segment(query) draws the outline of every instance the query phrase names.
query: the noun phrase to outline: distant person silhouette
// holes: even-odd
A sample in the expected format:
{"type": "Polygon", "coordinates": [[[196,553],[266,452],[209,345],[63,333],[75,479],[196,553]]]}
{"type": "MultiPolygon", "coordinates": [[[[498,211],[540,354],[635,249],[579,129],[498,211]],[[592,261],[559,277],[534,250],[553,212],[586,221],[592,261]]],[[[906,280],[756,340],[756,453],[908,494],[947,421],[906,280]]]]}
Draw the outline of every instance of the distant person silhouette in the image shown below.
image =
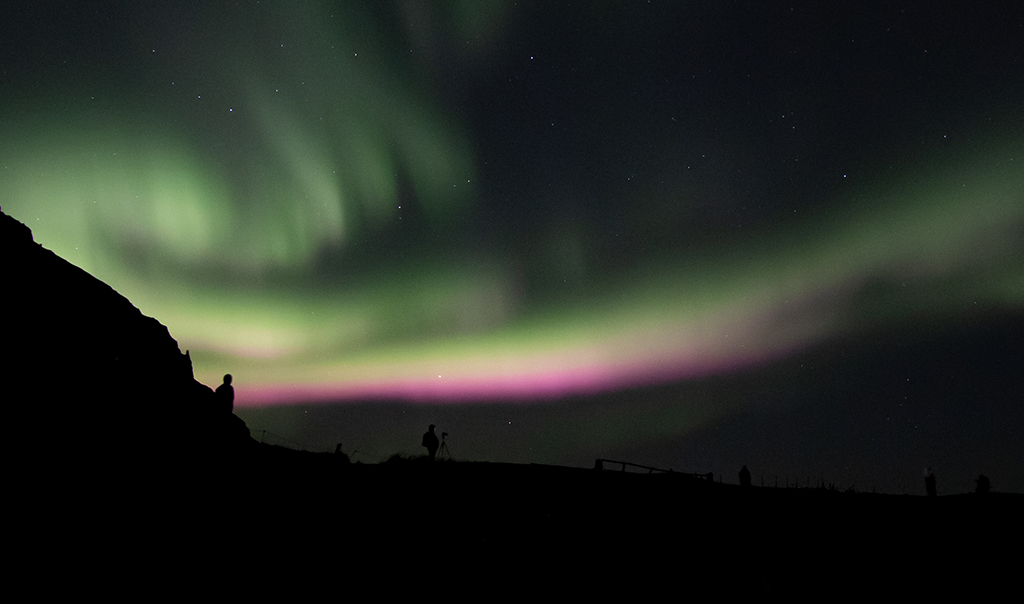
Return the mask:
{"type": "Polygon", "coordinates": [[[749,471],[745,465],[741,469],[739,473],[739,479],[741,487],[751,487],[751,475],[749,471]]]}
{"type": "Polygon", "coordinates": [[[427,448],[430,461],[435,461],[436,453],[439,447],[439,441],[434,431],[435,425],[431,424],[428,428],[428,431],[423,436],[421,445],[427,448]]]}
{"type": "Polygon", "coordinates": [[[339,462],[346,464],[350,463],[350,457],[342,451],[342,443],[337,443],[335,451],[335,455],[339,462]]]}
{"type": "Polygon", "coordinates": [[[220,407],[225,410],[228,414],[233,413],[233,405],[234,391],[231,385],[232,381],[232,377],[230,374],[226,374],[223,379],[223,383],[216,389],[215,393],[220,407]]]}
{"type": "Polygon", "coordinates": [[[928,496],[933,497],[937,495],[936,484],[936,480],[931,467],[925,469],[924,475],[925,477],[926,492],[928,496]]]}
{"type": "Polygon", "coordinates": [[[975,480],[976,484],[976,493],[981,494],[986,494],[990,492],[991,488],[990,481],[986,475],[982,474],[975,480]]]}

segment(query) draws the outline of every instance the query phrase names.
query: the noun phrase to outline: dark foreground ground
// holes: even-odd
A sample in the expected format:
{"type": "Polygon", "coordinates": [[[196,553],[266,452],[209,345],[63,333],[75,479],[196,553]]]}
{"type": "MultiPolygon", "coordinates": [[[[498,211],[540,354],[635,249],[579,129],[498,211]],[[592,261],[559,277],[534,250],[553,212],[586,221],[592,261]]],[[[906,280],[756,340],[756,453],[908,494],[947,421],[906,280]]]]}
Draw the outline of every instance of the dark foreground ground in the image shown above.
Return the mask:
{"type": "Polygon", "coordinates": [[[403,592],[421,592],[458,600],[505,600],[513,596],[577,597],[683,598],[694,595],[779,595],[812,598],[852,595],[991,595],[1019,573],[1023,496],[1002,494],[925,497],[863,494],[807,489],[740,488],[674,474],[640,474],[548,466],[404,460],[376,465],[341,465],[330,455],[276,454],[226,461],[167,478],[151,489],[118,489],[119,498],[62,505],[59,535],[34,544],[32,551],[78,569],[89,582],[132,575],[158,591],[200,578],[242,597],[271,589],[293,601],[383,598],[403,592]]]}

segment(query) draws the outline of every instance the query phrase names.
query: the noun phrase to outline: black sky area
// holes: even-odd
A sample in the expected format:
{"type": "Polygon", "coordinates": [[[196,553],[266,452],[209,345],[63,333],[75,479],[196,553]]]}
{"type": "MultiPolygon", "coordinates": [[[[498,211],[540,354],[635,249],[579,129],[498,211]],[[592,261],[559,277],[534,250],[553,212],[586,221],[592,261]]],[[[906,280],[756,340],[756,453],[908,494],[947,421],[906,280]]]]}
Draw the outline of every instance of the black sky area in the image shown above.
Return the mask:
{"type": "Polygon", "coordinates": [[[625,239],[610,256],[642,252],[647,234],[632,226],[653,214],[678,235],[657,242],[697,248],[771,229],[807,211],[820,212],[853,181],[843,178],[881,170],[979,125],[1019,120],[1020,91],[1024,85],[1020,60],[1020,20],[995,9],[966,9],[957,3],[762,6],[757,3],[531,3],[498,53],[504,63],[468,77],[450,76],[469,90],[464,104],[474,124],[484,180],[483,218],[518,232],[565,212],[588,217],[590,226],[625,239]],[[672,215],[679,191],[697,193],[699,221],[691,213],[672,215]]]}

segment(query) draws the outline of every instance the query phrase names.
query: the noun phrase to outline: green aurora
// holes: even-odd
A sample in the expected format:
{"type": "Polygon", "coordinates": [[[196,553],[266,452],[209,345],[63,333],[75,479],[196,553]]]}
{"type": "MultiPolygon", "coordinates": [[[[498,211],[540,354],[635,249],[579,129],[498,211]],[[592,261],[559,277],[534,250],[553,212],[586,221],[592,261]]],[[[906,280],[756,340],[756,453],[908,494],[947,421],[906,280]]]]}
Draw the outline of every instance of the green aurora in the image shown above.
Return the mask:
{"type": "MultiPolygon", "coordinates": [[[[729,379],[858,334],[916,324],[954,327],[988,315],[1024,311],[1024,82],[1017,16],[977,9],[966,15],[948,7],[842,6],[800,2],[789,10],[739,3],[408,2],[244,2],[226,6],[184,2],[162,7],[115,1],[102,9],[26,7],[0,22],[0,205],[32,229],[36,241],[107,283],[165,326],[192,358],[197,379],[211,386],[233,373],[237,406],[251,426],[333,447],[342,413],[371,406],[359,436],[380,456],[399,450],[429,417],[388,424],[398,402],[432,413],[519,409],[556,419],[517,440],[500,436],[512,419],[480,418],[476,437],[464,428],[462,445],[479,458],[586,464],[596,451],[619,450],[676,463],[681,441],[732,418],[757,423],[765,394],[693,394],[704,377],[729,379]],[[629,399],[631,388],[676,384],[680,393],[658,401],[629,399]],[[557,415],[617,394],[592,414],[557,415]],[[324,412],[316,426],[301,415],[324,412]]],[[[940,430],[904,409],[868,413],[940,430]]],[[[806,405],[831,412],[817,391],[806,405]]],[[[1010,398],[990,403],[1010,418],[1010,398]]],[[[845,426],[820,432],[832,445],[845,426]]],[[[888,467],[887,457],[859,475],[888,467]]],[[[1013,466],[1004,450],[996,466],[1013,466]]]]}
{"type": "MultiPolygon", "coordinates": [[[[341,161],[317,149],[317,138],[297,126],[274,140],[263,178],[277,178],[248,213],[224,175],[172,138],[95,133],[61,124],[42,137],[37,132],[5,150],[4,208],[31,226],[38,242],[113,286],[147,314],[160,318],[194,359],[197,377],[211,384],[229,366],[240,384],[239,404],[377,396],[447,399],[543,397],[714,372],[769,359],[863,325],[864,320],[897,322],[921,315],[956,315],[990,307],[1019,308],[1024,301],[1020,234],[1024,225],[1024,175],[1012,153],[1021,145],[993,143],[984,153],[923,162],[923,167],[894,168],[881,182],[853,192],[844,212],[803,218],[788,229],[687,257],[664,256],[590,294],[585,301],[557,300],[531,306],[519,294],[509,262],[497,257],[412,261],[393,274],[345,280],[316,270],[316,250],[329,245],[345,246],[349,197],[343,180],[322,174],[341,161]],[[291,166],[309,166],[308,176],[291,166]]],[[[396,206],[393,183],[371,189],[396,206]]],[[[423,184],[440,199],[448,182],[423,184]]],[[[427,134],[423,147],[443,144],[427,134]]]]}
{"type": "MultiPolygon", "coordinates": [[[[157,27],[140,16],[131,60],[138,70],[120,88],[99,77],[73,85],[75,113],[63,109],[67,100],[40,99],[8,109],[2,135],[4,209],[33,228],[37,241],[116,288],[147,314],[160,318],[194,359],[197,378],[214,384],[227,367],[236,375],[240,405],[381,396],[438,399],[542,398],[722,371],[776,357],[874,321],[899,322],[923,313],[957,315],[985,307],[1021,307],[1024,297],[1020,234],[1024,225],[1022,137],[976,131],[954,144],[857,177],[858,185],[771,230],[761,229],[692,251],[648,254],[628,271],[608,271],[555,295],[528,295],[514,254],[464,246],[458,234],[479,197],[471,127],[445,106],[417,59],[453,36],[499,44],[506,10],[467,3],[442,4],[433,22],[449,26],[404,30],[353,5],[340,14],[312,2],[303,10],[234,11],[224,7],[200,16],[177,14],[193,28],[157,27]],[[333,271],[322,259],[385,255],[395,247],[401,255],[391,264],[333,271]],[[424,225],[429,242],[403,242],[402,220],[424,225]]],[[[567,228],[553,228],[538,242],[552,271],[566,283],[589,270],[584,228],[570,221],[567,228]]],[[[672,202],[691,207],[693,194],[681,190],[672,202]]],[[[622,199],[621,204],[651,205],[644,200],[622,199]]]]}

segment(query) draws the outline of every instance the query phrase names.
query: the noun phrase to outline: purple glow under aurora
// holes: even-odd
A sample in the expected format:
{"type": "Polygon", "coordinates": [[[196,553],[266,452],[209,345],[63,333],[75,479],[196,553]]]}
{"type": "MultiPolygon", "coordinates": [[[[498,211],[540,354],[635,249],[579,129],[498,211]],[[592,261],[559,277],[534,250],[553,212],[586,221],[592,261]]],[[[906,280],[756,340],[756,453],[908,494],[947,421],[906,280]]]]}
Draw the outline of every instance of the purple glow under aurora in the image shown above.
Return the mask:
{"type": "MultiPolygon", "coordinates": [[[[643,276],[591,297],[584,306],[548,309],[532,320],[510,320],[495,328],[395,346],[384,346],[327,362],[312,361],[289,370],[288,355],[275,356],[264,350],[249,356],[255,367],[238,392],[243,404],[379,399],[446,402],[498,400],[544,400],[724,373],[771,361],[875,322],[882,324],[939,316],[969,314],[981,308],[1019,306],[1024,299],[1020,279],[1012,260],[1015,234],[1024,212],[1013,195],[1024,187],[1024,179],[1004,174],[995,181],[990,174],[952,173],[930,179],[933,184],[924,192],[900,190],[878,193],[879,202],[861,202],[862,214],[851,213],[831,229],[815,226],[815,235],[798,238],[781,233],[725,253],[726,258],[695,261],[683,272],[667,261],[645,269],[643,276]],[[897,305],[866,321],[858,298],[866,284],[874,281],[898,282],[904,293],[897,305]],[[951,290],[949,280],[974,272],[969,288],[959,281],[951,290]],[[969,186],[973,196],[957,194],[969,186]]],[[[350,322],[338,319],[334,323],[346,330],[350,322]]]]}

